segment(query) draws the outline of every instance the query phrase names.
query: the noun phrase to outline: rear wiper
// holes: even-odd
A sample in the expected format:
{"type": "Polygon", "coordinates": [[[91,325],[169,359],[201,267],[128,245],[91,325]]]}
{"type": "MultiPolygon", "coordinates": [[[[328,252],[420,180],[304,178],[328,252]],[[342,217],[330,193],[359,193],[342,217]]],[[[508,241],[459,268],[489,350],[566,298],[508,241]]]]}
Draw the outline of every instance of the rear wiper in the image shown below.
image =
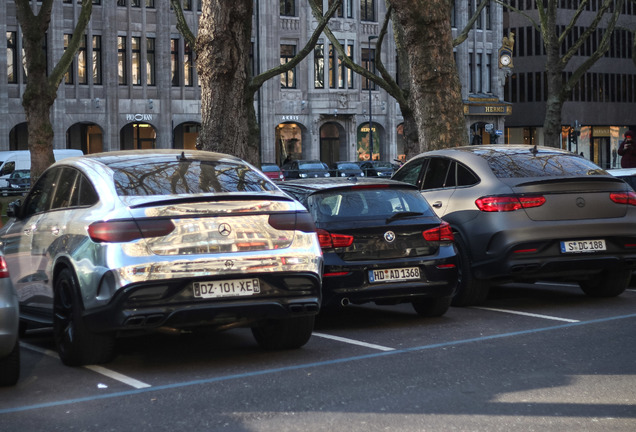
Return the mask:
{"type": "Polygon", "coordinates": [[[389,223],[397,219],[410,217],[419,216],[425,214],[421,212],[405,211],[403,212],[394,213],[393,215],[386,219],[386,223],[389,223]]]}

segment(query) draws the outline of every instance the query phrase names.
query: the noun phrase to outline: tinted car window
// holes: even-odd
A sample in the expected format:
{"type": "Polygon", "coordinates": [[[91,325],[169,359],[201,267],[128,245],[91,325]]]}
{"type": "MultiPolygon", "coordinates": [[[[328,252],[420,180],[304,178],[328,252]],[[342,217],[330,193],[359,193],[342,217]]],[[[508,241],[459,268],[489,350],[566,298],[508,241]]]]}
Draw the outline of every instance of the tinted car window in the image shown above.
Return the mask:
{"type": "Polygon", "coordinates": [[[392,179],[408,183],[413,185],[417,185],[417,184],[422,166],[425,161],[418,161],[406,165],[396,172],[392,178],[392,179]]]}
{"type": "Polygon", "coordinates": [[[479,182],[479,178],[471,171],[466,167],[460,163],[456,163],[456,185],[461,187],[462,186],[470,186],[475,184],[479,182]]]}
{"type": "Polygon", "coordinates": [[[415,212],[430,216],[435,215],[428,204],[416,190],[408,190],[392,188],[382,188],[380,189],[351,189],[328,191],[312,195],[307,198],[307,206],[314,216],[317,222],[326,222],[344,219],[365,220],[363,219],[385,218],[397,212],[415,212]]]}
{"type": "MultiPolygon", "coordinates": [[[[426,171],[422,185],[422,189],[432,189],[445,187],[448,174],[451,163],[451,159],[439,158],[431,158],[426,171]]],[[[455,186],[453,184],[449,186],[455,186]]]]}
{"type": "Polygon", "coordinates": [[[576,175],[596,175],[607,174],[591,161],[575,155],[563,154],[541,153],[535,154],[531,152],[515,153],[494,152],[481,155],[488,163],[495,176],[499,178],[547,177],[569,176],[576,175]]]}
{"type": "Polygon", "coordinates": [[[65,208],[71,206],[71,200],[78,173],[76,170],[68,168],[64,168],[60,177],[52,200],[51,209],[65,208]]]}
{"type": "Polygon", "coordinates": [[[75,185],[75,186],[71,200],[71,206],[91,206],[95,204],[100,200],[93,186],[90,182],[84,175],[80,173],[75,185]]]}
{"type": "Polygon", "coordinates": [[[61,170],[53,168],[54,169],[47,170],[38,180],[27,197],[23,206],[22,215],[25,217],[48,210],[50,207],[56,185],[56,181],[61,170]]]}
{"type": "Polygon", "coordinates": [[[114,181],[118,195],[125,196],[163,195],[178,194],[190,194],[216,192],[251,192],[276,190],[275,186],[256,172],[241,164],[235,164],[224,161],[207,161],[189,160],[185,161],[146,163],[140,164],[137,160],[133,163],[113,163],[109,165],[114,171],[114,181]]]}

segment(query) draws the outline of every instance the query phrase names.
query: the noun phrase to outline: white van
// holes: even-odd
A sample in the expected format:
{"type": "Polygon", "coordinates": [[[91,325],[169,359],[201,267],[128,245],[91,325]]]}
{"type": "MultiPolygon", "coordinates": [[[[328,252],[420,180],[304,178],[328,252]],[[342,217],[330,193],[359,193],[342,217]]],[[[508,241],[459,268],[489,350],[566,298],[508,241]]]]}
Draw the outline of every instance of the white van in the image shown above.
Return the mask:
{"type": "MultiPolygon", "coordinates": [[[[23,151],[0,151],[0,190],[6,190],[9,186],[8,179],[14,171],[20,170],[23,171],[30,171],[31,167],[31,158],[30,151],[25,150],[23,151]]],[[[66,149],[53,149],[54,155],[56,161],[69,157],[82,156],[83,154],[82,150],[66,149]]]]}

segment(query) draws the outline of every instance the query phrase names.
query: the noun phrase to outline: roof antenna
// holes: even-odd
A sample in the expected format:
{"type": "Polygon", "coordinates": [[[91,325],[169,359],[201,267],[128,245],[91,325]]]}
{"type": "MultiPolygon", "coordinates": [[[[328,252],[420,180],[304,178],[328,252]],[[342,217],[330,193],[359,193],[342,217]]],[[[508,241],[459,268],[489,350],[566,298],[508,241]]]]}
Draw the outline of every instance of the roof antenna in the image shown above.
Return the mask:
{"type": "Polygon", "coordinates": [[[531,148],[531,153],[536,156],[538,152],[537,146],[536,143],[532,149],[531,148]]]}
{"type": "Polygon", "coordinates": [[[184,161],[188,160],[186,159],[184,151],[183,152],[182,150],[181,155],[177,156],[177,160],[180,161],[184,161]]]}

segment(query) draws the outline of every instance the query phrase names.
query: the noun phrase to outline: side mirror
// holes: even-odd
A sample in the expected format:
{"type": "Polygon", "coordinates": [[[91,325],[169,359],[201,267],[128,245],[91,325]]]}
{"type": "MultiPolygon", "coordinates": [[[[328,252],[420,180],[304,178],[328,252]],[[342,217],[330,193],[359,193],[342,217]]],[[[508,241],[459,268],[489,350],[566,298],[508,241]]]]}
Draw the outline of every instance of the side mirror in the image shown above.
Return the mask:
{"type": "Polygon", "coordinates": [[[7,217],[12,218],[16,218],[20,214],[21,208],[21,200],[17,200],[8,204],[8,205],[6,213],[7,217]]]}

